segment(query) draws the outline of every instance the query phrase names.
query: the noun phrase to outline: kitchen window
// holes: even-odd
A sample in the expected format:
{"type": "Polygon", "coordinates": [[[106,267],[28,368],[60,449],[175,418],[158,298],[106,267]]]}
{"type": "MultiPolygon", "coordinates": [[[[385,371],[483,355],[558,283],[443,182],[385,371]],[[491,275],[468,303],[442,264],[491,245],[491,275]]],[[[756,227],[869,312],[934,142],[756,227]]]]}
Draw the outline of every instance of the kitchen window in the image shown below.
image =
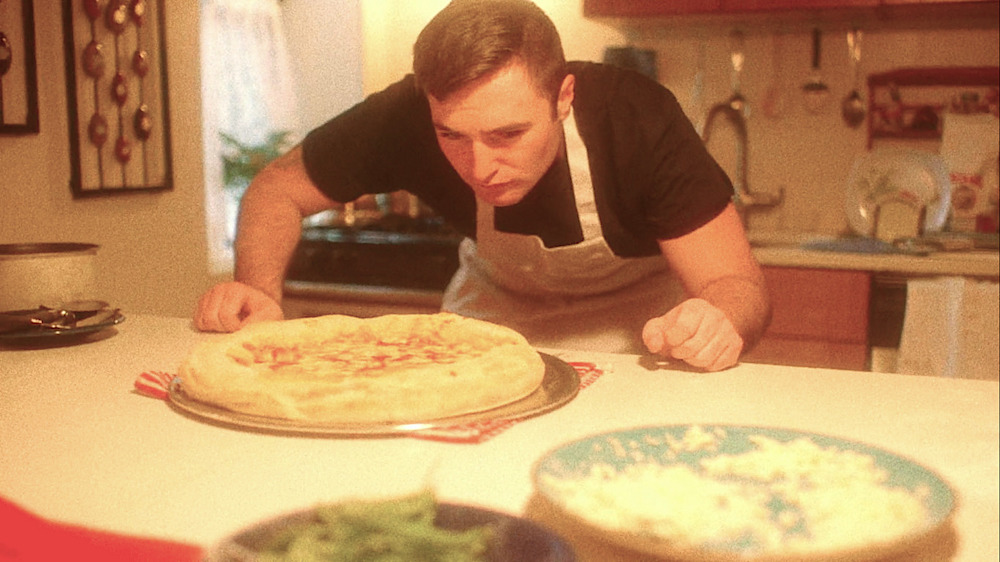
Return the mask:
{"type": "Polygon", "coordinates": [[[211,270],[213,274],[225,274],[232,270],[233,244],[239,199],[242,193],[239,182],[226,184],[223,156],[231,153],[232,145],[223,141],[223,134],[245,146],[265,145],[276,133],[297,130],[299,122],[293,75],[279,0],[201,0],[201,17],[202,120],[205,176],[205,207],[211,270]]]}

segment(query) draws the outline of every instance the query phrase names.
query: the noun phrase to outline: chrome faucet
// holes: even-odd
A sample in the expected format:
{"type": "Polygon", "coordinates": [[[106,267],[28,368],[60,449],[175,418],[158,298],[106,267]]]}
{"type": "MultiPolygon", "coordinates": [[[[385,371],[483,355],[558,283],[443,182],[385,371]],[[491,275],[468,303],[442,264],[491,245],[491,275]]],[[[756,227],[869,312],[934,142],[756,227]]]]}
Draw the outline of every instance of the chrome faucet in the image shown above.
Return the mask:
{"type": "Polygon", "coordinates": [[[720,117],[726,118],[733,128],[737,138],[737,176],[734,180],[735,204],[744,211],[754,207],[776,207],[783,203],[785,194],[783,187],[776,193],[751,191],[748,182],[748,136],[746,122],[744,115],[745,107],[745,100],[737,93],[728,101],[717,104],[710,108],[705,121],[702,136],[703,142],[708,144],[715,120],[720,117]]]}

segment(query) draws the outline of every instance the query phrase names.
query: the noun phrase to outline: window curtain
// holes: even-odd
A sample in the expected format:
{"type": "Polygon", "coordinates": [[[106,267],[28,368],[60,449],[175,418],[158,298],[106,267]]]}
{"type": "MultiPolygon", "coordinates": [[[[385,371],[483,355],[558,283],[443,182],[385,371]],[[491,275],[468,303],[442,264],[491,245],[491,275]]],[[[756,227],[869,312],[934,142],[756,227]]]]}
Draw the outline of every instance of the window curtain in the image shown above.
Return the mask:
{"type": "Polygon", "coordinates": [[[203,123],[203,140],[205,160],[206,207],[211,267],[214,274],[228,273],[232,269],[233,257],[232,242],[234,238],[239,195],[224,186],[222,155],[226,149],[219,134],[224,133],[247,145],[264,143],[270,134],[281,131],[296,131],[298,127],[298,111],[293,80],[279,0],[201,0],[201,52],[203,123]]]}

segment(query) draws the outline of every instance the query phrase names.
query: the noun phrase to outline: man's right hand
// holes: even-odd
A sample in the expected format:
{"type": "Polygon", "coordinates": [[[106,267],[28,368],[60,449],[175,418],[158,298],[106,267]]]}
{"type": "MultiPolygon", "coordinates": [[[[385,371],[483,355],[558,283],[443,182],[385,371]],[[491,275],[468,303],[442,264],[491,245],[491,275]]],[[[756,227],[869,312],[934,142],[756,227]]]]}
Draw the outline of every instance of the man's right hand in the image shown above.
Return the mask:
{"type": "Polygon", "coordinates": [[[263,291],[239,282],[225,282],[217,285],[208,290],[199,300],[194,316],[195,327],[201,331],[222,332],[233,332],[250,323],[269,320],[281,320],[285,317],[279,303],[263,291]]]}

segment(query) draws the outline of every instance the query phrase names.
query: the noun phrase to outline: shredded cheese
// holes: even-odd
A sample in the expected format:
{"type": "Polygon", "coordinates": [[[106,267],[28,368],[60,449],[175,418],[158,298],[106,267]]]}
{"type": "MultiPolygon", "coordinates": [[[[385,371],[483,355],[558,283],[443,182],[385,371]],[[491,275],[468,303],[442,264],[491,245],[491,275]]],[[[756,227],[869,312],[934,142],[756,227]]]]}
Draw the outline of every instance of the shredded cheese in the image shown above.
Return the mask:
{"type": "Polygon", "coordinates": [[[821,447],[807,437],[785,442],[758,435],[750,437],[755,448],[745,453],[708,455],[696,464],[673,462],[679,452],[716,451],[721,435],[693,425],[681,440],[669,435],[663,440],[668,452],[662,460],[638,458],[619,443],[610,443],[620,456],[634,461],[619,470],[607,465],[595,465],[584,475],[569,477],[543,476],[544,483],[555,491],[562,504],[573,513],[584,514],[588,520],[604,528],[651,536],[684,548],[710,548],[714,545],[741,545],[740,549],[747,553],[802,554],[857,547],[888,540],[918,528],[930,518],[919,491],[887,485],[888,474],[869,455],[833,447],[821,447]]]}

